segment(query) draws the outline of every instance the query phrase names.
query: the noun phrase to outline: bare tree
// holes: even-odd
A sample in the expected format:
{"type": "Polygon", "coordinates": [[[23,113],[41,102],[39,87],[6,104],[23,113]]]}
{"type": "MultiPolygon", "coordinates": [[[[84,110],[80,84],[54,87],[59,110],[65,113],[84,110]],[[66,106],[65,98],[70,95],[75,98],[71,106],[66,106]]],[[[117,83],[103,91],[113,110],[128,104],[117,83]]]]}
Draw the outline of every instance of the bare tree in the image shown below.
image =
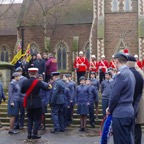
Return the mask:
{"type": "MultiPolygon", "coordinates": [[[[70,0],[33,0],[29,1],[29,7],[24,16],[22,21],[23,21],[22,25],[28,25],[30,26],[35,25],[40,27],[44,35],[44,43],[46,43],[45,40],[47,39],[48,31],[49,30],[51,30],[52,35],[53,35],[56,29],[58,24],[60,23],[61,19],[62,16],[66,15],[66,11],[65,7],[68,5],[69,1],[70,0]]],[[[47,49],[45,44],[45,50],[47,49]]]]}
{"type": "Polygon", "coordinates": [[[9,10],[11,10],[12,7],[13,7],[13,4],[14,4],[15,0],[9,0],[9,4],[6,4],[6,6],[4,7],[5,4],[5,0],[0,0],[0,8],[2,8],[2,9],[0,10],[0,18],[2,18],[3,16],[5,16],[6,13],[9,12],[9,10]],[[3,7],[3,8],[2,7],[3,7]]]}

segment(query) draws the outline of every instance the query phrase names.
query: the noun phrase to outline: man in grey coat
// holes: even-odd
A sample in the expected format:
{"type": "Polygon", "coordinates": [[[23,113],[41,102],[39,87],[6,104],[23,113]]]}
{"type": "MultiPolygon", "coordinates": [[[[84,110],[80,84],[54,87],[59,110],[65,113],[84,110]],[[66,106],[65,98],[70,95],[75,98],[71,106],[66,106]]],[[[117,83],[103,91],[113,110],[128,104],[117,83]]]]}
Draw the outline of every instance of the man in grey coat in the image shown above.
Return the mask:
{"type": "Polygon", "coordinates": [[[114,55],[114,61],[117,68],[118,72],[116,76],[114,81],[114,85],[111,93],[109,102],[109,106],[106,111],[107,114],[111,114],[112,115],[113,125],[113,132],[114,144],[132,144],[133,142],[132,134],[133,134],[134,115],[133,100],[134,91],[135,87],[135,79],[133,74],[126,65],[127,61],[127,56],[124,54],[119,52],[114,55]]]}

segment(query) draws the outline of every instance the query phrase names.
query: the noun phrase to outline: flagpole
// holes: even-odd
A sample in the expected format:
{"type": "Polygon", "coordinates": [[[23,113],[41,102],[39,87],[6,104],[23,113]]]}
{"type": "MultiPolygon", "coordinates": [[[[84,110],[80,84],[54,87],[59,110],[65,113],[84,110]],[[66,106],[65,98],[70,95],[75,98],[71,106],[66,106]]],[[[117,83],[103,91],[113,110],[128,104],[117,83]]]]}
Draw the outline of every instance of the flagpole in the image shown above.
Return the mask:
{"type": "Polygon", "coordinates": [[[22,55],[24,52],[24,28],[25,27],[21,26],[21,30],[22,40],[21,44],[22,48],[22,55]]]}

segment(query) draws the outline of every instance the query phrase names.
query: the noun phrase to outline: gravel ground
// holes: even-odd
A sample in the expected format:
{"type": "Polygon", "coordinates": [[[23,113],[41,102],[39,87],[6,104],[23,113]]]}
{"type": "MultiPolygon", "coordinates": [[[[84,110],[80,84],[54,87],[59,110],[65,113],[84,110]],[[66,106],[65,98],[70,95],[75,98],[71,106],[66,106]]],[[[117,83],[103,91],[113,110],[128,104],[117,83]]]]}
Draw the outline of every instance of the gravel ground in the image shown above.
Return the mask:
{"type": "MultiPolygon", "coordinates": [[[[38,140],[28,140],[26,139],[27,137],[26,129],[20,131],[20,133],[16,135],[10,135],[8,134],[8,130],[7,128],[3,128],[1,129],[0,130],[0,144],[100,144],[99,129],[87,129],[87,131],[85,132],[81,132],[77,131],[79,130],[78,128],[72,129],[69,128],[66,132],[64,132],[57,134],[51,134],[49,129],[47,127],[47,130],[43,131],[41,131],[38,133],[42,135],[42,138],[38,140]]],[[[113,144],[112,137],[111,138],[109,144],[113,144]]],[[[142,144],[144,144],[144,134],[143,137],[142,144]]]]}

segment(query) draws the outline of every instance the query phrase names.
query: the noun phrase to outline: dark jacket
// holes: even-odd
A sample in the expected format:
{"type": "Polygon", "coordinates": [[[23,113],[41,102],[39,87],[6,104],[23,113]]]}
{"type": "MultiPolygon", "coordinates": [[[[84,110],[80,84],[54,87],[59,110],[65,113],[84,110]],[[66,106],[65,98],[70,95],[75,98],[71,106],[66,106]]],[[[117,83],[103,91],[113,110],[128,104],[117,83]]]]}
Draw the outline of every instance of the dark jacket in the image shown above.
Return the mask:
{"type": "Polygon", "coordinates": [[[93,103],[98,103],[98,93],[96,89],[93,85],[87,85],[88,87],[89,94],[89,98],[90,104],[93,103]]]}
{"type": "Polygon", "coordinates": [[[102,99],[109,99],[110,97],[111,92],[113,87],[113,83],[114,83],[113,79],[108,80],[110,81],[106,80],[102,81],[101,86],[102,99]]]}
{"type": "Polygon", "coordinates": [[[114,84],[109,101],[109,111],[112,115],[113,117],[120,118],[130,117],[134,117],[134,109],[132,104],[133,102],[133,98],[135,86],[135,79],[133,74],[129,69],[127,66],[124,66],[120,68],[118,73],[115,78],[114,83],[114,84]]]}
{"type": "Polygon", "coordinates": [[[58,79],[54,82],[53,86],[53,90],[51,98],[51,102],[52,106],[54,104],[64,104],[65,92],[65,86],[64,82],[60,79],[58,79]]]}
{"type": "Polygon", "coordinates": [[[77,104],[85,103],[86,104],[90,102],[89,99],[89,90],[87,86],[85,85],[80,85],[78,86],[77,87],[76,94],[77,104]]]}
{"type": "Polygon", "coordinates": [[[41,59],[38,60],[38,59],[34,61],[34,67],[38,68],[38,74],[42,74],[45,73],[46,69],[45,62],[45,60],[41,59]]]}
{"type": "Polygon", "coordinates": [[[135,115],[136,117],[138,110],[138,106],[142,95],[143,85],[143,79],[140,73],[133,67],[132,68],[128,68],[131,70],[134,75],[136,82],[134,93],[133,102],[134,109],[135,115]]]}
{"type": "MultiPolygon", "coordinates": [[[[40,93],[40,89],[46,90],[50,90],[49,89],[47,86],[47,85],[44,84],[40,81],[38,81],[38,82],[32,91],[30,95],[27,99],[27,108],[38,108],[42,107],[42,104],[41,99],[39,93],[40,93]]],[[[33,82],[36,78],[33,77],[29,78],[30,79],[24,81],[22,85],[21,93],[26,93],[26,92],[29,88],[33,82]]]]}
{"type": "MultiPolygon", "coordinates": [[[[49,103],[50,95],[49,91],[50,93],[50,90],[48,91],[41,89],[40,88],[40,93],[39,93],[42,103],[42,107],[47,106],[49,103]]],[[[43,84],[47,87],[48,87],[48,83],[42,81],[43,84]]]]}

